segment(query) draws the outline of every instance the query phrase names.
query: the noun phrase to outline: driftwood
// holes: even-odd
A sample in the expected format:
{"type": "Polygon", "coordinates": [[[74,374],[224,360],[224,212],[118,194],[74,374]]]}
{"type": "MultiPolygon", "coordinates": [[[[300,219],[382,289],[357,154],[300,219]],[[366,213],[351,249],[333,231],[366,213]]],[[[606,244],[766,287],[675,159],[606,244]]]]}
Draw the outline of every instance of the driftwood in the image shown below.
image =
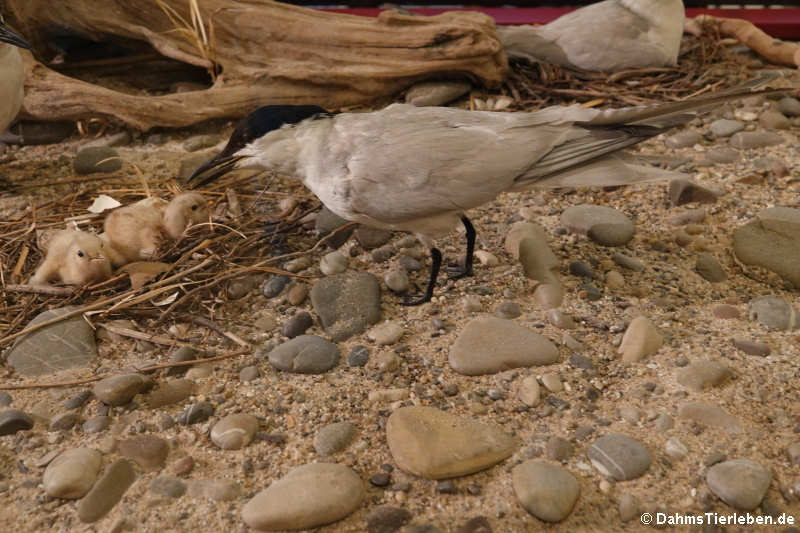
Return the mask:
{"type": "Polygon", "coordinates": [[[331,109],[364,104],[396,94],[419,80],[434,78],[470,78],[489,87],[497,87],[505,78],[507,63],[490,17],[474,12],[451,12],[431,17],[410,16],[386,10],[377,19],[324,12],[264,0],[8,0],[4,2],[6,17],[39,48],[54,28],[96,41],[106,41],[129,44],[133,41],[146,41],[161,55],[209,70],[217,78],[208,90],[152,96],[144,96],[118,92],[59,74],[29,56],[24,111],[30,117],[41,120],[79,119],[94,116],[114,117],[143,130],[156,126],[180,127],[213,118],[242,116],[261,104],[316,104],[331,109]]]}
{"type": "Polygon", "coordinates": [[[686,31],[696,36],[702,35],[706,27],[710,26],[715,28],[720,35],[734,38],[773,64],[800,67],[800,45],[771,37],[749,21],[742,19],[725,18],[706,15],[700,15],[692,19],[687,20],[685,27],[686,31]]]}

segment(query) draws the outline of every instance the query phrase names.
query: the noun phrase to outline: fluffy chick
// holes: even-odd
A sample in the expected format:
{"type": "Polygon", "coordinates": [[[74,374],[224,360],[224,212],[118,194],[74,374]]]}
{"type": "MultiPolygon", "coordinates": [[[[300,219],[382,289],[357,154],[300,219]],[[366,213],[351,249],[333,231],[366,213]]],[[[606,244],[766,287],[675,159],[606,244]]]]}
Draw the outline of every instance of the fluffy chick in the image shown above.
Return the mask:
{"type": "Polygon", "coordinates": [[[95,234],[77,230],[62,230],[55,234],[48,244],[46,257],[29,281],[30,285],[44,285],[55,279],[69,285],[83,285],[90,282],[98,282],[111,278],[112,270],[111,260],[102,240],[95,234]]]}
{"type": "Polygon", "coordinates": [[[117,266],[130,262],[153,259],[157,257],[160,246],[167,239],[178,240],[188,227],[208,219],[209,213],[207,204],[203,196],[197,193],[185,193],[177,196],[169,203],[159,198],[148,198],[113,211],[105,218],[103,238],[116,253],[117,257],[114,261],[117,266]]]}

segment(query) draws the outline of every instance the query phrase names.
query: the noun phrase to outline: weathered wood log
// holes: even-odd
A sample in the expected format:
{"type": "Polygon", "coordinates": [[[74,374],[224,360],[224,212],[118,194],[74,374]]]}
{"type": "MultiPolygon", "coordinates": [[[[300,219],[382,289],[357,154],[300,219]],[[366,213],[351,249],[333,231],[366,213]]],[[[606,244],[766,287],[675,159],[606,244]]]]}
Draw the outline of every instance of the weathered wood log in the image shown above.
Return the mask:
{"type": "Polygon", "coordinates": [[[54,28],[96,41],[145,41],[162,55],[220,73],[209,90],[154,96],[140,96],[114,91],[59,74],[29,56],[24,109],[27,115],[40,120],[76,119],[94,116],[111,116],[143,130],[156,126],[184,126],[213,118],[243,116],[257,106],[268,104],[316,104],[330,109],[363,104],[392,95],[421,80],[432,78],[468,78],[492,88],[504,79],[508,65],[491,18],[475,12],[451,12],[432,17],[411,16],[389,11],[373,18],[323,12],[265,0],[94,0],[5,0],[5,11],[14,25],[33,41],[35,48],[54,28]]]}

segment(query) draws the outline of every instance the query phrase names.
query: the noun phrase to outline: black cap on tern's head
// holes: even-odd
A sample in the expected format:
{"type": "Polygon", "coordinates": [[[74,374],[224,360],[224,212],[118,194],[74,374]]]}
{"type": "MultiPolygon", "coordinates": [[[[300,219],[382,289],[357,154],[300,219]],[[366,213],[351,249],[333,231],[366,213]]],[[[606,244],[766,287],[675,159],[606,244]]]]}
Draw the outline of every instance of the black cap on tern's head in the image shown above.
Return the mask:
{"type": "Polygon", "coordinates": [[[24,49],[31,49],[30,44],[20,35],[5,26],[4,21],[0,15],[0,42],[5,42],[24,49]]]}
{"type": "Polygon", "coordinates": [[[311,105],[298,106],[286,105],[272,105],[259,108],[239,122],[222,152],[198,167],[187,180],[187,184],[191,187],[199,186],[214,180],[235,168],[237,162],[243,158],[237,153],[255,140],[286,125],[296,124],[308,119],[331,116],[326,110],[320,107],[311,105]]]}

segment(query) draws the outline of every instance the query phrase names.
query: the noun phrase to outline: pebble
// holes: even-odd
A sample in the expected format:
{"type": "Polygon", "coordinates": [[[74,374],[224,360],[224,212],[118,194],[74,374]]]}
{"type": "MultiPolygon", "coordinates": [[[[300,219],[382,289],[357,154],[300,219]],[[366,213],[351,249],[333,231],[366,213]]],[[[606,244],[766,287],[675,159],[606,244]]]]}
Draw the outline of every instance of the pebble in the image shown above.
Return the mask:
{"type": "Polygon", "coordinates": [[[618,481],[624,481],[634,479],[644,474],[650,467],[652,460],[650,452],[638,441],[628,436],[620,434],[608,434],[595,440],[588,450],[587,455],[591,462],[603,475],[612,477],[618,481]]]}
{"type": "Polygon", "coordinates": [[[259,427],[259,421],[255,416],[243,413],[229,414],[214,424],[210,432],[210,438],[218,447],[224,450],[237,450],[245,447],[252,441],[255,434],[259,427]]]}
{"type": "Polygon", "coordinates": [[[540,400],[540,387],[538,381],[535,376],[529,375],[522,379],[519,386],[518,395],[519,399],[526,405],[532,407],[537,405],[540,400]]]}
{"type": "Polygon", "coordinates": [[[118,444],[118,451],[121,456],[133,460],[144,470],[157,470],[163,468],[166,462],[169,452],[169,443],[165,440],[152,435],[138,435],[129,439],[121,440],[118,444]]]}
{"type": "Polygon", "coordinates": [[[741,155],[738,151],[723,147],[714,147],[706,153],[707,160],[714,164],[732,164],[736,162],[740,159],[741,155]]]}
{"type": "Polygon", "coordinates": [[[335,367],[339,361],[339,349],[335,344],[321,337],[313,335],[302,335],[278,346],[268,353],[269,362],[277,369],[293,373],[308,374],[321,374],[335,367]]]}
{"type": "Polygon", "coordinates": [[[368,363],[369,359],[369,350],[366,346],[358,345],[354,346],[348,355],[348,364],[351,366],[363,367],[368,363]]]}
{"type": "Polygon", "coordinates": [[[786,451],[787,457],[789,461],[792,465],[800,466],[800,441],[792,443],[788,445],[786,451]]]}
{"type": "Polygon", "coordinates": [[[624,214],[610,207],[584,204],[567,208],[561,215],[561,223],[571,232],[585,235],[598,244],[606,246],[621,246],[626,244],[633,238],[635,227],[632,221],[624,214]]]}
{"type": "Polygon", "coordinates": [[[468,520],[454,531],[454,533],[493,533],[489,520],[484,516],[477,516],[468,520]]]}
{"type": "Polygon", "coordinates": [[[384,282],[386,285],[392,292],[400,294],[407,292],[409,288],[410,284],[408,276],[404,270],[390,270],[384,277],[384,282]]]}
{"type": "Polygon", "coordinates": [[[377,487],[384,487],[388,486],[391,481],[391,478],[389,474],[385,472],[382,472],[372,475],[369,479],[370,484],[377,487]]]}
{"type": "Polygon", "coordinates": [[[262,293],[266,298],[274,298],[281,294],[285,287],[289,284],[290,278],[284,275],[277,275],[269,279],[263,286],[262,293]]]}
{"type": "Polygon", "coordinates": [[[195,135],[186,139],[182,145],[184,150],[188,152],[194,152],[215,146],[221,139],[216,135],[207,135],[195,135]]]}
{"type": "Polygon", "coordinates": [[[194,390],[195,383],[188,379],[173,379],[161,383],[154,389],[144,396],[144,401],[149,407],[154,409],[182,402],[190,397],[194,390]]]}
{"type": "Polygon", "coordinates": [[[541,376],[542,383],[549,391],[555,393],[564,390],[564,386],[560,379],[558,375],[554,373],[548,372],[541,376]]]}
{"type": "Polygon", "coordinates": [[[412,519],[412,515],[407,509],[383,505],[373,508],[366,516],[366,533],[393,533],[399,530],[412,519]]]}
{"type": "Polygon", "coordinates": [[[759,213],[756,220],[737,228],[733,234],[733,246],[736,257],[746,265],[756,265],[776,273],[795,287],[800,287],[800,269],[796,268],[800,261],[800,209],[785,207],[771,207],[759,213]]]}
{"type": "Polygon", "coordinates": [[[195,464],[194,459],[190,456],[185,456],[172,463],[171,467],[171,471],[176,475],[181,476],[188,476],[193,469],[195,464]]]}
{"type": "Polygon", "coordinates": [[[4,391],[0,391],[0,407],[7,407],[13,403],[13,400],[10,394],[4,391]]]}
{"type": "Polygon", "coordinates": [[[619,352],[622,356],[622,361],[628,363],[637,362],[657,352],[663,344],[663,337],[650,320],[643,316],[639,316],[632,320],[623,337],[619,348],[619,352]]]}
{"type": "Polygon", "coordinates": [[[750,301],[748,316],[750,320],[755,320],[770,329],[789,331],[797,328],[800,321],[797,311],[791,304],[782,298],[777,296],[764,296],[750,301]]]}
{"type": "Polygon", "coordinates": [[[379,345],[391,345],[397,343],[403,335],[405,331],[403,327],[396,322],[388,321],[373,328],[367,334],[368,338],[372,340],[379,345]]]}
{"type": "Polygon", "coordinates": [[[517,318],[522,315],[522,311],[518,303],[514,302],[502,302],[498,307],[495,313],[497,317],[507,319],[512,319],[517,318]]]}
{"type": "Polygon", "coordinates": [[[429,479],[444,479],[466,475],[486,469],[509,457],[519,445],[517,439],[506,434],[496,426],[486,424],[431,407],[403,407],[394,411],[387,421],[386,430],[387,441],[393,458],[400,468],[412,474],[429,479]]]}
{"type": "Polygon", "coordinates": [[[718,497],[733,508],[744,511],[751,511],[756,509],[762,501],[772,481],[772,474],[770,470],[752,461],[744,459],[735,459],[718,463],[710,467],[706,474],[706,481],[710,490],[718,497]]]}
{"type": "Polygon", "coordinates": [[[290,529],[308,529],[331,523],[346,517],[360,507],[365,494],[364,484],[357,474],[347,466],[327,463],[311,463],[294,468],[288,474],[254,496],[242,509],[242,520],[250,527],[259,531],[270,531],[290,529]]]}
{"type": "MultiPolygon", "coordinates": [[[[173,363],[178,362],[182,362],[200,359],[204,356],[193,348],[182,346],[177,349],[170,357],[169,362],[173,363]]],[[[182,366],[180,367],[174,367],[167,369],[167,376],[181,376],[185,374],[190,367],[191,366],[182,366]]]]}
{"type": "Polygon", "coordinates": [[[333,251],[323,256],[320,263],[320,270],[324,275],[328,276],[342,273],[348,268],[348,257],[338,251],[333,251]]]}
{"type": "Polygon", "coordinates": [[[74,169],[77,174],[82,175],[100,172],[108,173],[115,172],[121,169],[123,162],[118,151],[109,147],[90,147],[82,147],[77,153],[74,160],[74,169]]]}
{"type": "Polygon", "coordinates": [[[356,433],[356,427],[351,423],[346,421],[326,425],[320,429],[315,438],[313,443],[316,453],[321,456],[329,456],[344,450],[354,440],[356,433]]]}
{"type": "Polygon", "coordinates": [[[379,389],[370,391],[368,395],[368,400],[372,403],[395,402],[401,401],[407,399],[410,395],[408,389],[394,388],[392,389],[379,389]]]}
{"type": "Polygon", "coordinates": [[[564,330],[575,329],[577,326],[571,317],[559,309],[554,308],[546,310],[546,317],[549,323],[555,327],[564,330]]]}
{"type": "Polygon", "coordinates": [[[795,98],[787,96],[778,101],[778,111],[784,115],[789,117],[793,117],[800,116],[800,101],[795,98]]]}
{"type": "Polygon", "coordinates": [[[241,495],[241,487],[235,481],[217,480],[193,480],[189,483],[188,490],[189,496],[193,498],[208,499],[216,502],[233,501],[239,499],[241,495]]]}
{"type": "Polygon", "coordinates": [[[132,373],[113,376],[101,380],[96,383],[93,388],[93,393],[97,399],[108,405],[115,406],[125,405],[131,401],[145,386],[150,381],[146,377],[140,374],[132,373]]]}
{"type": "MultiPolygon", "coordinates": [[[[94,332],[83,316],[79,315],[72,318],[60,321],[24,336],[15,343],[8,353],[7,362],[21,376],[41,376],[73,368],[86,367],[97,355],[94,332]]],[[[30,327],[63,315],[74,310],[76,307],[68,306],[46,311],[38,315],[25,326],[30,327]]]]}
{"type": "Polygon", "coordinates": [[[640,516],[640,509],[638,500],[633,494],[626,492],[620,496],[618,504],[620,519],[623,522],[628,522],[640,516]]]}
{"type": "Polygon", "coordinates": [[[289,261],[284,264],[284,269],[289,272],[293,273],[297,273],[302,271],[308,268],[312,265],[311,259],[307,256],[302,256],[295,259],[289,261]]]}
{"type": "Polygon", "coordinates": [[[23,431],[32,429],[34,425],[34,421],[32,417],[22,411],[15,409],[9,409],[0,413],[0,436],[14,434],[19,431],[23,431]]]}
{"type": "Polygon", "coordinates": [[[718,198],[718,194],[707,188],[697,184],[687,179],[673,179],[669,184],[668,195],[673,206],[679,206],[691,203],[700,203],[704,204],[715,203],[718,198]]]}
{"type": "Polygon", "coordinates": [[[239,373],[239,380],[244,383],[254,381],[260,377],[260,372],[258,367],[253,365],[249,365],[242,368],[239,373]]]}
{"type": "Polygon", "coordinates": [[[488,251],[484,250],[479,250],[474,253],[475,257],[480,263],[482,265],[490,268],[499,265],[499,259],[495,255],[488,251]]]}
{"type": "Polygon", "coordinates": [[[119,459],[108,467],[103,475],[86,495],[80,501],[77,507],[79,519],[85,523],[93,523],[105,516],[120,500],[124,494],[136,479],[133,463],[125,459],[119,459]]]}
{"type": "Polygon", "coordinates": [[[569,364],[573,367],[585,370],[593,371],[595,370],[595,366],[592,360],[588,357],[584,355],[578,353],[574,353],[570,355],[568,360],[569,364]]]}
{"type": "Polygon", "coordinates": [[[736,348],[749,355],[763,357],[770,355],[771,349],[769,345],[756,341],[744,339],[734,339],[733,343],[736,348]]]}
{"type": "Polygon", "coordinates": [[[714,361],[702,360],[693,362],[680,370],[677,375],[677,382],[683,386],[696,392],[700,392],[704,389],[722,385],[733,375],[732,370],[725,365],[714,361]]]}
{"type": "Polygon", "coordinates": [[[597,275],[593,271],[587,264],[581,261],[575,261],[570,263],[569,268],[569,272],[573,275],[592,279],[596,279],[597,275]]]}
{"type": "Polygon", "coordinates": [[[449,355],[449,363],[456,372],[466,375],[475,375],[492,374],[514,368],[553,364],[559,359],[559,353],[557,347],[545,337],[511,321],[494,317],[479,317],[466,324],[451,348],[449,355]]]}
{"type": "MultiPolygon", "coordinates": [[[[393,248],[389,246],[385,246],[378,248],[374,249],[370,254],[373,262],[378,264],[386,262],[394,256],[395,252],[393,248]]],[[[401,268],[405,262],[401,262],[401,268]]]]}
{"type": "Polygon", "coordinates": [[[785,140],[782,136],[774,132],[758,131],[749,132],[747,131],[742,131],[733,135],[730,139],[730,145],[735,148],[740,149],[751,149],[767,147],[783,144],[785,140]]]}
{"type": "Polygon", "coordinates": [[[75,412],[68,412],[57,415],[50,421],[49,428],[52,431],[65,431],[70,429],[76,425],[80,421],[80,417],[75,412]]]}
{"type": "Polygon", "coordinates": [[[720,407],[716,405],[705,402],[692,402],[682,404],[678,410],[678,417],[692,421],[703,426],[715,427],[724,429],[730,433],[737,433],[742,430],[741,425],[738,419],[720,407]]]}
{"type": "Polygon", "coordinates": [[[670,437],[665,444],[665,452],[673,461],[679,461],[683,459],[688,455],[689,451],[685,444],[677,437],[670,437]]]}
{"type": "Polygon", "coordinates": [[[697,144],[702,144],[703,138],[701,134],[692,130],[685,130],[667,137],[664,142],[668,148],[677,149],[691,147],[697,144]]]}
{"type": "Polygon", "coordinates": [[[85,421],[82,426],[82,430],[84,434],[89,434],[98,433],[103,431],[110,427],[112,419],[108,416],[100,415],[102,416],[96,416],[85,421]]]}
{"type": "Polygon", "coordinates": [[[227,285],[226,294],[229,300],[235,300],[243,298],[249,294],[254,289],[254,283],[252,278],[246,278],[233,280],[227,285]]]}
{"type": "Polygon", "coordinates": [[[624,287],[625,283],[625,280],[621,273],[612,269],[611,271],[607,272],[605,278],[605,283],[606,287],[610,290],[618,290],[624,287]]]}
{"type": "Polygon", "coordinates": [[[387,243],[391,238],[393,234],[388,230],[360,225],[354,232],[355,237],[361,247],[366,250],[377,248],[387,243]]]}
{"type": "Polygon", "coordinates": [[[725,304],[719,304],[713,308],[712,313],[716,318],[725,319],[740,319],[740,314],[739,310],[735,307],[731,305],[725,304]]]}
{"type": "Polygon", "coordinates": [[[721,282],[727,280],[728,276],[724,269],[715,256],[709,253],[701,253],[696,257],[695,269],[699,275],[707,281],[714,283],[721,282]]]}
{"type": "Polygon", "coordinates": [[[313,319],[311,315],[304,311],[302,311],[297,313],[284,323],[281,329],[282,336],[292,339],[304,334],[309,329],[313,326],[313,319]]]}
{"type": "Polygon", "coordinates": [[[778,111],[773,109],[769,109],[764,111],[759,118],[759,125],[766,130],[787,130],[791,129],[792,125],[791,121],[785,116],[778,111]]]}
{"type": "Polygon", "coordinates": [[[398,258],[398,264],[404,271],[409,272],[414,272],[422,270],[422,264],[416,259],[407,255],[403,255],[398,258]]]}
{"type": "Polygon", "coordinates": [[[214,406],[210,402],[204,401],[192,405],[186,408],[178,417],[178,422],[183,425],[190,425],[206,421],[214,414],[215,410],[214,406]]]}
{"type": "Polygon", "coordinates": [[[102,463],[102,456],[100,452],[89,448],[75,448],[63,452],[49,463],[43,475],[43,486],[47,495],[55,498],[74,499],[82,498],[91,488],[97,479],[102,463]]]}
{"type": "Polygon", "coordinates": [[[463,304],[464,311],[468,313],[473,313],[482,311],[483,305],[479,296],[475,295],[469,295],[464,297],[463,304]]]}
{"type": "Polygon", "coordinates": [[[629,256],[619,252],[615,252],[612,258],[613,262],[622,267],[635,272],[640,272],[644,270],[645,266],[639,259],[629,256]]]}
{"type": "Polygon", "coordinates": [[[380,295],[380,286],[378,280],[371,274],[363,272],[349,272],[326,277],[316,282],[311,291],[311,298],[314,309],[318,316],[323,327],[334,342],[344,341],[353,335],[361,333],[370,325],[377,323],[381,318],[380,295]]]}
{"type": "Polygon", "coordinates": [[[418,83],[412,86],[406,93],[405,98],[405,102],[419,107],[428,106],[442,106],[464,95],[470,91],[472,86],[469,82],[461,81],[431,81],[418,83]]]}
{"type": "Polygon", "coordinates": [[[580,485],[577,479],[567,470],[560,466],[538,461],[528,461],[514,467],[512,474],[512,481],[515,494],[520,503],[530,514],[546,522],[559,522],[563,520],[570,514],[578,499],[580,492],[580,485]]]}
{"type": "Polygon", "coordinates": [[[677,226],[684,226],[690,224],[697,224],[703,221],[707,217],[707,212],[705,208],[696,208],[672,215],[668,218],[668,222],[672,225],[677,226]]]}
{"type": "Polygon", "coordinates": [[[172,498],[178,498],[184,495],[187,489],[186,484],[181,479],[170,476],[159,476],[152,480],[149,486],[150,491],[156,494],[172,498]]]}
{"type": "Polygon", "coordinates": [[[551,460],[561,462],[567,461],[574,454],[573,445],[565,438],[557,436],[551,436],[546,443],[545,450],[546,457],[551,460]]]}
{"type": "MultiPolygon", "coordinates": [[[[315,221],[315,228],[320,237],[325,237],[334,231],[348,223],[348,221],[340,217],[328,209],[325,205],[317,214],[315,221]]],[[[336,249],[342,246],[350,237],[356,228],[351,227],[345,230],[337,231],[335,235],[329,238],[326,242],[330,248],[336,249]]]]}
{"type": "Polygon", "coordinates": [[[716,137],[728,137],[743,130],[745,126],[740,120],[719,119],[712,122],[709,126],[711,133],[716,137]]]}

